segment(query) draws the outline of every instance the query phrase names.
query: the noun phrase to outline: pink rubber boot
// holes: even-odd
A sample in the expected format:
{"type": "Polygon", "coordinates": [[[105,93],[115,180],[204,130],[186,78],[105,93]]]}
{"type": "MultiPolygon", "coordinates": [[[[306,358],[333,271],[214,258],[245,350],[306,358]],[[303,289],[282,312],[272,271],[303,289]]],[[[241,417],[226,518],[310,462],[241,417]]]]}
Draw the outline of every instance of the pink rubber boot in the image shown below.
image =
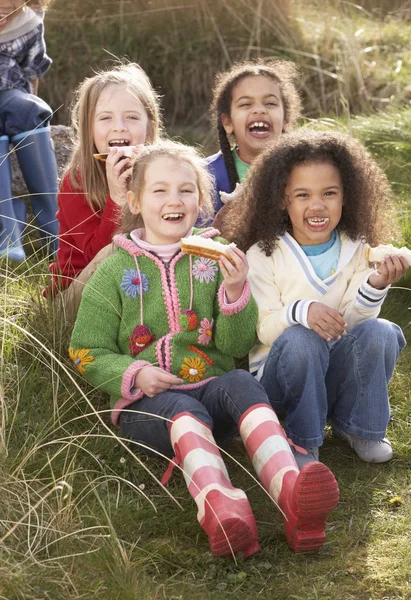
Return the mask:
{"type": "Polygon", "coordinates": [[[338,485],[332,472],[323,464],[319,462],[308,463],[300,471],[296,463],[284,431],[271,407],[261,403],[251,408],[242,415],[239,424],[240,434],[255,469],[264,487],[285,515],[284,524],[287,540],[291,549],[296,552],[311,551],[320,548],[325,540],[325,528],[328,517],[338,503],[339,497],[338,485]]]}
{"type": "Polygon", "coordinates": [[[207,534],[212,552],[220,557],[241,552],[245,558],[260,550],[255,520],[248,499],[243,491],[232,486],[222,457],[217,447],[210,428],[189,413],[183,412],[173,417],[170,429],[170,438],[176,457],[176,462],[181,466],[188,489],[198,508],[197,518],[201,526],[207,534]]]}

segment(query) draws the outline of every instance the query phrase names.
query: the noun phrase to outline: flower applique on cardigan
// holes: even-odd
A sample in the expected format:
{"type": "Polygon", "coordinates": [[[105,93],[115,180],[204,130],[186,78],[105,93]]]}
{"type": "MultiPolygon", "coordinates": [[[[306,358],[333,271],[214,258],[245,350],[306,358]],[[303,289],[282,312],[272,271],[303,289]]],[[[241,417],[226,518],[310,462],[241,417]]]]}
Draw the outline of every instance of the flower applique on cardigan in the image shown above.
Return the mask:
{"type": "Polygon", "coordinates": [[[122,278],[122,282],[119,288],[124,291],[127,296],[131,296],[135,299],[138,293],[140,296],[143,292],[147,292],[149,288],[149,282],[145,274],[137,271],[136,269],[124,269],[124,273],[122,278]]]}
{"type": "Polygon", "coordinates": [[[198,357],[186,357],[181,367],[179,374],[184,380],[188,380],[190,384],[191,383],[198,383],[203,379],[206,372],[206,366],[205,362],[198,357]]]}
{"type": "Polygon", "coordinates": [[[198,331],[199,334],[198,339],[198,343],[202,345],[208,345],[212,338],[212,333],[214,321],[213,317],[211,320],[204,318],[201,322],[198,331]]]}
{"type": "Polygon", "coordinates": [[[82,374],[86,373],[84,366],[89,364],[94,361],[94,357],[90,353],[90,349],[82,349],[74,350],[71,346],[69,349],[69,355],[74,364],[77,368],[78,371],[82,374]]]}
{"type": "Polygon", "coordinates": [[[207,283],[214,282],[218,272],[217,262],[214,260],[202,257],[195,260],[192,266],[192,273],[194,277],[202,283],[204,282],[207,283]]]}

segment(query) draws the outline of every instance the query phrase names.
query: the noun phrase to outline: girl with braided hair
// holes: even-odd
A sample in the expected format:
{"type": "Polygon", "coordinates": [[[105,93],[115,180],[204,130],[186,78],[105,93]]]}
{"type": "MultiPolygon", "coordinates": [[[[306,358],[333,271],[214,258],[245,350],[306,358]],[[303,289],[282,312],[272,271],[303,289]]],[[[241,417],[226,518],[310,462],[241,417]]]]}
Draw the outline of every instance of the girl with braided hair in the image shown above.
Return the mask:
{"type": "MultiPolygon", "coordinates": [[[[214,199],[214,206],[216,214],[223,206],[225,194],[231,194],[244,180],[251,165],[267,144],[281,134],[291,129],[300,116],[301,103],[295,83],[298,73],[296,64],[286,61],[275,61],[265,62],[261,60],[243,62],[234,64],[230,70],[217,75],[214,88],[211,108],[213,120],[216,124],[220,151],[207,158],[209,170],[215,178],[216,188],[214,199]]],[[[218,226],[219,219],[213,224],[218,226]]]]}

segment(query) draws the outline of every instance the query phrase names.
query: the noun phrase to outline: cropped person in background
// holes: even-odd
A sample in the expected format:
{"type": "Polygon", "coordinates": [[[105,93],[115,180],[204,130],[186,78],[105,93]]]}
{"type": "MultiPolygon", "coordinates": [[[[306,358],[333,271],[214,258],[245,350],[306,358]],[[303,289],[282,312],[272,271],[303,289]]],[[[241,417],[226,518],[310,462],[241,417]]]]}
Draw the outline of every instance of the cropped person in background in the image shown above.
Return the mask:
{"type": "Polygon", "coordinates": [[[37,222],[43,246],[52,255],[57,249],[58,224],[56,219],[57,165],[51,141],[49,123],[53,111],[37,94],[38,80],[49,68],[52,62],[46,53],[44,37],[44,11],[52,0],[0,0],[0,256],[20,262],[25,260],[22,235],[26,219],[26,205],[22,199],[12,197],[12,186],[10,156],[10,143],[17,157],[27,188],[31,196],[31,207],[37,222]]]}

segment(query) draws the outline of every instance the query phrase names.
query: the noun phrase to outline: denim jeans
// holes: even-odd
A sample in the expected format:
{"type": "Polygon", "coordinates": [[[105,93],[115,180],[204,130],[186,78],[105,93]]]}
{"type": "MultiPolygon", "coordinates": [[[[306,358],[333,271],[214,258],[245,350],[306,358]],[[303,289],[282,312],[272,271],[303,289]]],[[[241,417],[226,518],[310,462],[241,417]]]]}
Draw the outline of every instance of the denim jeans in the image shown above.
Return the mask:
{"type": "Polygon", "coordinates": [[[52,111],[45,101],[38,97],[23,90],[16,88],[11,89],[0,90],[0,135],[7,135],[10,139],[16,135],[33,129],[37,127],[46,127],[52,115],[52,111]]]}
{"type": "Polygon", "coordinates": [[[169,420],[181,412],[188,412],[210,427],[219,446],[223,446],[232,440],[238,433],[237,424],[242,414],[252,406],[256,404],[269,404],[268,398],[262,386],[251,374],[244,370],[235,370],[213,379],[197,389],[185,390],[171,390],[158,394],[153,397],[144,397],[127,407],[120,415],[120,429],[123,434],[137,443],[141,443],[162,453],[167,456],[173,456],[172,449],[168,432],[169,420]]]}
{"type": "Polygon", "coordinates": [[[266,361],[261,381],[277,414],[284,419],[285,430],[293,442],[304,447],[319,446],[323,443],[325,423],[328,417],[341,431],[371,440],[379,440],[384,438],[390,415],[387,385],[392,375],[397,358],[406,343],[401,330],[397,325],[382,319],[370,319],[356,326],[339,340],[328,343],[315,332],[300,325],[290,327],[273,343],[266,361]]]}

